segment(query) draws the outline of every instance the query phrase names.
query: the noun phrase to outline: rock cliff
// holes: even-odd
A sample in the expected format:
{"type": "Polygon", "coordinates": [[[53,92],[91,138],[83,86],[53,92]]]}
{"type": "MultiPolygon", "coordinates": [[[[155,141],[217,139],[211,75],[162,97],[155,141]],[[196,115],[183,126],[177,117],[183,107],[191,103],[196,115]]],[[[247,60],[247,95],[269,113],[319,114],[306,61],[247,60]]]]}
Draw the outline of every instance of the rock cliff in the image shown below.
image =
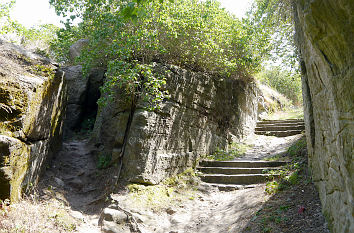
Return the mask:
{"type": "Polygon", "coordinates": [[[59,71],[51,62],[36,55],[23,50],[21,48],[0,40],[0,199],[10,198],[13,202],[20,198],[23,191],[27,191],[36,184],[38,177],[43,166],[48,158],[58,151],[61,145],[62,121],[66,96],[66,86],[63,77],[63,72],[59,71]]]}
{"type": "Polygon", "coordinates": [[[72,137],[75,131],[80,131],[82,123],[85,119],[90,118],[95,119],[97,112],[97,100],[99,99],[100,95],[99,87],[103,85],[104,73],[105,73],[103,69],[94,69],[89,73],[88,77],[83,77],[82,72],[82,68],[81,64],[76,66],[70,66],[62,68],[65,74],[64,77],[66,81],[68,88],[67,94],[68,98],[66,110],[66,116],[64,122],[64,138],[68,138],[72,137]]]}
{"type": "Polygon", "coordinates": [[[257,92],[255,84],[247,81],[226,79],[201,73],[195,73],[173,66],[156,65],[155,72],[169,73],[166,85],[171,97],[163,102],[159,111],[148,111],[143,108],[144,103],[140,101],[134,107],[122,100],[122,93],[117,90],[115,99],[99,109],[93,133],[93,140],[98,148],[101,148],[99,155],[111,156],[113,161],[123,156],[123,176],[133,182],[155,184],[167,177],[175,174],[195,165],[200,157],[214,151],[217,147],[225,148],[227,143],[243,136],[253,131],[257,115],[257,104],[256,100],[257,92]]]}
{"type": "Polygon", "coordinates": [[[303,93],[305,113],[305,119],[310,168],[312,172],[313,180],[318,188],[324,213],[333,232],[354,232],[354,202],[353,198],[354,184],[353,136],[354,132],[354,108],[353,104],[354,98],[354,12],[354,0],[317,0],[305,1],[297,0],[295,10],[297,41],[302,60],[301,65],[303,76],[303,93]]]}

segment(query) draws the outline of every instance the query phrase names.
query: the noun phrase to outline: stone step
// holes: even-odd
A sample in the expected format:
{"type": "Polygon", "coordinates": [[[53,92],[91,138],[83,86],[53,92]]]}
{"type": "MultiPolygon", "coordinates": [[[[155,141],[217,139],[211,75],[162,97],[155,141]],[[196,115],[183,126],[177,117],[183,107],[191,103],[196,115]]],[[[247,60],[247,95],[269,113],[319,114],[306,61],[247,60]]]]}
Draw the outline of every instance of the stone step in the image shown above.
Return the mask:
{"type": "Polygon", "coordinates": [[[210,186],[215,187],[219,189],[219,191],[229,191],[240,190],[245,189],[254,188],[258,185],[253,184],[251,185],[245,185],[229,184],[225,184],[209,183],[204,183],[207,184],[210,186]]]}
{"type": "Polygon", "coordinates": [[[304,131],[302,130],[288,130],[286,131],[255,131],[255,134],[260,135],[272,136],[281,137],[293,136],[294,135],[300,134],[304,131]]]}
{"type": "Polygon", "coordinates": [[[298,123],[294,124],[282,123],[280,124],[259,124],[261,125],[257,124],[256,127],[257,128],[273,127],[303,127],[306,125],[298,123]]]}
{"type": "Polygon", "coordinates": [[[279,131],[296,130],[304,130],[305,128],[305,126],[303,125],[296,125],[292,126],[292,125],[285,126],[271,125],[272,126],[266,125],[268,126],[258,126],[254,129],[257,131],[279,131]]]}
{"type": "Polygon", "coordinates": [[[277,167],[282,166],[287,164],[287,162],[283,161],[249,161],[245,160],[231,161],[211,161],[205,160],[200,162],[199,166],[202,167],[225,167],[244,168],[258,168],[273,167],[277,167]]]}
{"type": "Polygon", "coordinates": [[[259,123],[263,124],[261,123],[270,124],[286,123],[302,123],[305,121],[302,119],[288,119],[284,120],[266,120],[258,121],[257,124],[259,123]]]}
{"type": "Polygon", "coordinates": [[[277,170],[281,169],[278,167],[274,167],[248,168],[244,168],[224,167],[198,167],[197,170],[205,174],[230,174],[228,175],[237,174],[262,174],[266,171],[273,170],[277,170]]]}
{"type": "Polygon", "coordinates": [[[226,184],[230,184],[245,185],[263,183],[276,177],[279,177],[279,175],[259,174],[242,174],[234,175],[214,174],[205,174],[200,176],[202,181],[205,182],[209,183],[226,184]]]}

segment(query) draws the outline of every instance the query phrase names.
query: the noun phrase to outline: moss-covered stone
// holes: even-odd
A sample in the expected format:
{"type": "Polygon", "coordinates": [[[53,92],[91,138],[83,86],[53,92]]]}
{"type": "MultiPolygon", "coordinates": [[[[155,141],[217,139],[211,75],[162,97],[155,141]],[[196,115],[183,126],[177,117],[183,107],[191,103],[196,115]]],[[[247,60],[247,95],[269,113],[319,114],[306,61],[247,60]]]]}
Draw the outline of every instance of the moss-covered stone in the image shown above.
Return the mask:
{"type": "Polygon", "coordinates": [[[9,198],[13,201],[17,201],[21,196],[22,192],[35,185],[44,163],[51,154],[56,152],[60,146],[61,140],[61,131],[64,106],[66,97],[65,92],[66,85],[65,85],[62,72],[57,70],[50,62],[36,55],[27,52],[18,47],[0,40],[0,147],[3,152],[0,156],[1,160],[0,169],[0,185],[2,189],[0,194],[0,198],[9,198]]]}

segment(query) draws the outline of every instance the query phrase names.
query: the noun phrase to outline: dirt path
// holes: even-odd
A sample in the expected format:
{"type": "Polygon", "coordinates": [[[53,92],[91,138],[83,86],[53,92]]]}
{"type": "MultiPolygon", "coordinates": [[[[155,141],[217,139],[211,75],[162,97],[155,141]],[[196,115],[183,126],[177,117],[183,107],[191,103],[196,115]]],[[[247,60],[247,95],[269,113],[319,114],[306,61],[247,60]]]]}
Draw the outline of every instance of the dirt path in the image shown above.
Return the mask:
{"type": "MultiPolygon", "coordinates": [[[[118,201],[119,205],[134,214],[138,221],[138,225],[142,233],[154,232],[159,233],[194,233],[261,232],[268,217],[256,220],[260,212],[269,205],[276,205],[279,199],[279,205],[292,206],[290,216],[295,216],[298,225],[303,225],[303,216],[296,216],[298,205],[308,205],[308,219],[314,220],[316,224],[314,229],[318,232],[327,232],[323,217],[320,211],[320,206],[317,194],[312,184],[307,184],[294,191],[276,197],[269,195],[265,192],[265,184],[257,185],[253,188],[228,192],[222,192],[205,184],[201,184],[193,191],[193,198],[187,193],[178,194],[186,197],[178,204],[166,203],[166,206],[157,210],[148,205],[138,204],[136,198],[124,192],[113,195],[113,199],[118,201]],[[296,192],[298,193],[297,204],[287,204],[296,192]],[[304,189],[310,191],[304,193],[304,189]]],[[[98,224],[100,212],[104,205],[103,195],[106,184],[105,178],[96,167],[96,163],[91,153],[91,149],[86,140],[74,140],[64,143],[63,149],[56,157],[40,182],[41,198],[49,200],[53,198],[59,200],[68,207],[68,212],[77,222],[76,232],[89,233],[102,232],[98,224]]],[[[284,153],[291,144],[301,136],[294,136],[281,138],[262,136],[256,136],[245,141],[251,147],[242,159],[262,159],[284,153]]],[[[121,230],[112,232],[131,232],[128,225],[122,224],[121,230]]],[[[282,231],[280,227],[277,232],[297,232],[289,230],[282,231]]],[[[276,227],[281,225],[274,223],[276,227]]]]}
{"type": "Polygon", "coordinates": [[[252,160],[259,160],[266,159],[272,157],[277,157],[281,158],[291,145],[303,135],[297,135],[285,137],[279,137],[259,135],[252,135],[243,142],[250,147],[243,156],[236,159],[236,160],[240,159],[245,160],[243,159],[252,160]]]}
{"type": "MultiPolygon", "coordinates": [[[[137,204],[136,199],[132,198],[128,195],[124,196],[117,196],[113,197],[118,201],[120,206],[129,211],[135,216],[139,223],[140,231],[146,233],[152,232],[161,233],[202,233],[241,232],[246,226],[254,213],[257,212],[268,199],[263,195],[264,191],[264,185],[258,186],[252,189],[248,189],[229,192],[221,192],[214,188],[202,185],[196,195],[194,199],[185,199],[177,205],[173,202],[169,203],[164,207],[159,210],[149,208],[149,205],[141,205],[137,204]]],[[[121,232],[130,232],[128,227],[121,227],[121,232]]]]}
{"type": "Polygon", "coordinates": [[[40,183],[39,187],[41,188],[42,198],[47,199],[54,198],[61,201],[70,208],[68,213],[78,221],[77,232],[100,232],[97,224],[101,207],[102,207],[102,190],[104,183],[99,178],[99,172],[93,157],[90,152],[91,150],[86,140],[73,140],[68,142],[64,142],[61,152],[56,156],[52,162],[52,165],[46,172],[40,183]]]}
{"type": "MultiPolygon", "coordinates": [[[[325,221],[322,215],[320,201],[316,190],[310,180],[309,174],[301,174],[302,180],[298,184],[289,186],[286,190],[272,194],[265,193],[266,184],[257,185],[253,188],[246,189],[229,192],[223,192],[203,184],[199,186],[194,199],[186,199],[179,205],[168,204],[166,207],[156,211],[147,205],[138,205],[135,198],[129,197],[129,195],[117,195],[116,199],[121,207],[132,212],[138,220],[141,232],[147,233],[151,232],[162,233],[216,233],[263,232],[290,232],[288,233],[307,232],[325,233],[329,232],[325,221]],[[304,208],[305,212],[299,212],[299,208],[304,208]]],[[[261,159],[268,158],[275,155],[284,154],[290,145],[300,138],[301,135],[282,138],[262,136],[257,136],[247,141],[248,145],[253,143],[253,148],[250,148],[242,159],[261,159]]],[[[123,232],[131,232],[127,229],[123,232]]]]}

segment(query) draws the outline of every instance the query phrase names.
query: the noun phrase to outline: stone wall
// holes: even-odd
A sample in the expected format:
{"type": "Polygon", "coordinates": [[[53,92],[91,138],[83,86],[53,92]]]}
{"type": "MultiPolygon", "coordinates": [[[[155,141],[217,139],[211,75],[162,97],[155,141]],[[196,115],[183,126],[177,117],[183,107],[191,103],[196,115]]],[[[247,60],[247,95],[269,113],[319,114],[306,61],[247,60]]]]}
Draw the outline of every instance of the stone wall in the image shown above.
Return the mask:
{"type": "Polygon", "coordinates": [[[115,99],[99,110],[93,134],[93,140],[97,147],[101,149],[99,153],[105,155],[112,155],[113,162],[123,155],[123,176],[133,182],[156,184],[165,178],[178,173],[189,167],[195,166],[200,156],[213,152],[217,147],[225,148],[228,142],[240,138],[254,130],[257,112],[256,97],[257,93],[255,84],[247,81],[224,79],[204,74],[191,72],[177,67],[157,65],[154,72],[166,73],[167,69],[171,71],[167,79],[167,85],[171,98],[163,102],[159,111],[150,112],[145,110],[141,101],[134,107],[122,100],[122,94],[118,89],[115,99]]]}
{"type": "Polygon", "coordinates": [[[59,150],[61,146],[62,122],[65,102],[66,100],[66,86],[63,77],[63,72],[60,71],[47,60],[34,54],[25,51],[18,47],[0,40],[0,199],[9,198],[13,201],[18,200],[23,192],[36,185],[40,172],[47,159],[59,150]]]}
{"type": "Polygon", "coordinates": [[[302,57],[301,63],[303,75],[303,91],[307,140],[309,156],[309,162],[314,182],[318,188],[324,213],[333,232],[354,232],[354,203],[353,199],[354,183],[353,137],[354,131],[354,39],[354,0],[314,0],[306,1],[296,0],[295,16],[298,46],[302,57]]]}

